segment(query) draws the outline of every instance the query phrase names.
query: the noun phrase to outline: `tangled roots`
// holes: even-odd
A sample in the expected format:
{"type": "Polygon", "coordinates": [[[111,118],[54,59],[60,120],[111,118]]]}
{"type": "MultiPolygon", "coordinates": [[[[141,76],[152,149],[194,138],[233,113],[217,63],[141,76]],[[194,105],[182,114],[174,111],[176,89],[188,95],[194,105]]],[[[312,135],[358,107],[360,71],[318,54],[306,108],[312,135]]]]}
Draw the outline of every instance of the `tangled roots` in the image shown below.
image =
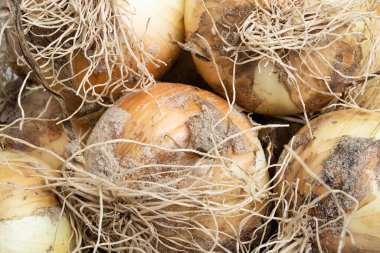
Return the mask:
{"type": "Polygon", "coordinates": [[[133,13],[133,7],[125,0],[116,1],[96,0],[76,0],[72,1],[56,0],[39,1],[33,0],[23,0],[18,3],[12,0],[13,8],[11,8],[16,29],[11,32],[20,39],[19,57],[36,61],[32,68],[39,68],[40,75],[47,80],[48,85],[56,91],[74,93],[87,102],[93,102],[104,103],[104,99],[114,100],[116,90],[130,90],[139,87],[144,87],[154,82],[154,78],[147,69],[146,64],[157,65],[161,62],[145,50],[142,40],[136,36],[131,23],[131,17],[133,13]]]}
{"type": "Polygon", "coordinates": [[[259,204],[260,199],[248,193],[236,195],[235,190],[246,186],[242,183],[224,181],[207,183],[204,178],[195,176],[195,171],[202,170],[211,164],[201,164],[197,166],[176,166],[170,165],[170,170],[164,173],[157,168],[169,165],[148,165],[134,168],[124,173],[120,173],[119,177],[129,177],[127,174],[148,170],[153,172],[148,176],[140,179],[129,180],[127,185],[116,184],[109,180],[73,167],[65,172],[65,180],[62,185],[63,198],[77,230],[80,241],[85,248],[100,249],[113,252],[129,251],[140,252],[248,252],[263,241],[268,230],[270,218],[266,215],[267,204],[259,204]],[[185,188],[179,189],[175,186],[189,180],[193,182],[185,188]],[[164,181],[151,179],[166,178],[171,174],[178,175],[164,181]],[[239,220],[240,226],[234,230],[234,219],[239,220]],[[226,203],[218,202],[218,198],[222,193],[226,203]],[[258,203],[256,207],[252,206],[252,202],[258,203]],[[237,202],[230,199],[237,199],[237,202]]]}
{"type": "Polygon", "coordinates": [[[345,245],[354,239],[345,239],[349,232],[347,227],[350,220],[350,216],[343,203],[350,203],[354,212],[358,207],[358,201],[349,194],[341,190],[335,190],[326,185],[321,178],[314,173],[298,155],[295,151],[287,147],[282,156],[282,163],[278,165],[278,169],[274,177],[276,182],[274,187],[277,195],[273,200],[274,204],[274,210],[277,214],[277,224],[276,231],[269,240],[255,249],[254,253],[265,252],[341,252],[345,245]],[[318,182],[317,184],[309,185],[309,191],[301,195],[299,190],[304,184],[301,179],[292,181],[284,180],[286,171],[291,160],[296,160],[308,174],[308,179],[314,180],[318,182]],[[322,185],[329,189],[317,196],[313,191],[314,187],[322,185]]]}
{"type": "Polygon", "coordinates": [[[344,98],[348,106],[352,108],[360,108],[369,110],[380,111],[380,77],[376,77],[368,80],[353,87],[347,91],[344,98]]]}
{"type": "MultiPolygon", "coordinates": [[[[368,44],[372,47],[363,67],[366,74],[374,73],[378,64],[374,61],[374,57],[379,54],[378,37],[367,34],[363,27],[372,20],[379,20],[375,9],[373,8],[374,4],[370,1],[363,2],[354,0],[332,1],[320,0],[316,1],[300,0],[274,0],[264,1],[256,0],[255,7],[238,29],[241,42],[238,46],[229,45],[234,54],[241,53],[248,55],[249,61],[259,61],[268,59],[285,69],[290,76],[294,78],[291,71],[296,69],[286,60],[290,51],[295,52],[299,52],[301,56],[303,51],[307,51],[309,55],[328,48],[335,43],[347,37],[357,37],[355,40],[359,42],[365,40],[372,41],[368,44]]],[[[328,65],[331,61],[328,55],[318,54],[323,58],[328,65]]],[[[345,76],[345,73],[340,73],[343,77],[356,79],[363,76],[345,76]]],[[[322,73],[312,73],[320,78],[323,78],[322,73]]],[[[304,61],[308,61],[306,55],[303,55],[304,61]]],[[[329,66],[339,72],[334,65],[329,66]]]]}

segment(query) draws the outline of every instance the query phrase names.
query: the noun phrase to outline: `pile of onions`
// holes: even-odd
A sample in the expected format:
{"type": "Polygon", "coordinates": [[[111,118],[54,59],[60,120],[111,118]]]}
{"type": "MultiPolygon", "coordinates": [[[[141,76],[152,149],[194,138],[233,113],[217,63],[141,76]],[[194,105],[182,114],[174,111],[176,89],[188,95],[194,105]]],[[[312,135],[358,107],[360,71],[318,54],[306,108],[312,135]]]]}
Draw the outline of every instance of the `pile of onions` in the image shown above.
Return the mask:
{"type": "Polygon", "coordinates": [[[342,93],[350,83],[380,70],[379,58],[380,22],[378,17],[379,3],[373,0],[345,0],[341,1],[313,0],[294,1],[294,0],[255,1],[188,0],[185,7],[185,24],[187,44],[192,48],[193,58],[201,75],[218,94],[236,99],[237,104],[249,111],[273,115],[284,115],[305,112],[314,112],[342,93]]]}
{"type": "Polygon", "coordinates": [[[51,174],[49,171],[49,166],[44,162],[26,154],[11,150],[7,151],[0,151],[0,253],[40,253],[44,252],[65,253],[69,252],[73,242],[71,226],[67,217],[62,213],[62,209],[55,195],[46,187],[44,176],[51,174]]]}
{"type": "MultiPolygon", "coordinates": [[[[380,214],[380,114],[375,112],[365,112],[360,110],[352,109],[333,112],[321,116],[310,122],[313,137],[310,137],[310,130],[306,126],[298,132],[291,143],[291,147],[297,155],[290,159],[279,185],[285,186],[285,190],[277,186],[278,194],[282,190],[286,191],[285,198],[289,201],[295,201],[296,210],[301,210],[302,205],[310,218],[308,226],[314,228],[313,252],[351,252],[377,252],[380,248],[380,228],[379,224],[380,214]]],[[[288,219],[295,219],[298,212],[294,212],[288,219]]]]}
{"type": "Polygon", "coordinates": [[[121,91],[138,86],[142,86],[153,82],[153,78],[160,78],[170,67],[178,55],[180,50],[175,41],[184,41],[183,13],[184,9],[184,0],[119,0],[115,1],[101,0],[83,0],[79,1],[53,0],[36,1],[22,0],[16,9],[21,11],[13,13],[13,23],[19,22],[23,30],[12,30],[7,37],[8,42],[17,54],[21,55],[19,40],[25,40],[30,55],[23,55],[28,59],[33,59],[40,69],[39,74],[48,80],[50,86],[64,95],[74,100],[70,95],[73,92],[103,103],[102,98],[110,98],[117,97],[121,91]]]}
{"type": "Polygon", "coordinates": [[[247,252],[261,241],[265,230],[264,226],[268,192],[269,177],[264,154],[255,129],[248,118],[231,107],[221,98],[209,92],[190,86],[179,84],[162,83],[151,86],[146,92],[135,92],[125,95],[112,107],[105,112],[94,128],[87,142],[85,157],[87,171],[104,178],[95,183],[91,177],[81,178],[76,181],[72,176],[67,202],[72,203],[75,195],[79,196],[77,205],[89,206],[77,220],[92,220],[93,225],[102,223],[99,248],[131,250],[136,247],[145,252],[229,252],[242,251],[247,252]],[[91,194],[97,193],[102,188],[101,203],[91,194]],[[95,208],[103,212],[102,221],[98,220],[95,208]],[[86,180],[92,182],[76,188],[72,186],[83,184],[86,180]],[[114,216],[115,206],[118,214],[114,216]]]}

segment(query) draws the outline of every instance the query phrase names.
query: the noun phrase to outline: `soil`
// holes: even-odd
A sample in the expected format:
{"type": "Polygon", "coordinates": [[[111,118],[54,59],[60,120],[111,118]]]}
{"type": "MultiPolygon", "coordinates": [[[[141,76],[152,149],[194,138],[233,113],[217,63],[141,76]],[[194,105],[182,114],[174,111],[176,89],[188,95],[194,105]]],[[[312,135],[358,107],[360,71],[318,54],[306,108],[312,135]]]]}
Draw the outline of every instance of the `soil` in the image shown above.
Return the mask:
{"type": "MultiPolygon", "coordinates": [[[[210,104],[203,104],[203,112],[192,117],[191,117],[187,123],[190,133],[189,148],[191,148],[203,152],[207,152],[214,148],[215,144],[219,143],[231,136],[238,134],[241,131],[228,117],[214,128],[214,135],[211,134],[213,125],[217,123],[224,116],[222,112],[210,104]]],[[[225,154],[233,152],[236,153],[243,153],[253,149],[252,144],[249,144],[248,140],[244,140],[244,135],[239,135],[236,137],[232,138],[217,149],[220,150],[225,154]]]]}
{"type": "MultiPolygon", "coordinates": [[[[342,137],[339,141],[327,159],[323,162],[323,172],[321,178],[323,181],[333,189],[341,190],[349,194],[354,197],[359,201],[369,194],[371,191],[371,185],[370,181],[372,180],[368,171],[375,170],[379,171],[379,166],[378,162],[373,163],[373,160],[379,161],[378,152],[380,148],[380,141],[363,138],[342,137]]],[[[350,210],[350,205],[343,204],[343,206],[346,210],[350,210]]]]}
{"type": "MultiPolygon", "coordinates": [[[[105,112],[96,125],[93,130],[89,138],[88,143],[91,144],[99,143],[116,138],[122,133],[123,128],[125,124],[130,118],[128,112],[116,106],[110,108],[105,112]]],[[[119,173],[121,169],[120,166],[120,161],[118,157],[116,157],[114,150],[116,144],[109,144],[95,147],[88,152],[88,166],[89,170],[99,175],[105,176],[109,176],[114,173],[119,173]]]]}

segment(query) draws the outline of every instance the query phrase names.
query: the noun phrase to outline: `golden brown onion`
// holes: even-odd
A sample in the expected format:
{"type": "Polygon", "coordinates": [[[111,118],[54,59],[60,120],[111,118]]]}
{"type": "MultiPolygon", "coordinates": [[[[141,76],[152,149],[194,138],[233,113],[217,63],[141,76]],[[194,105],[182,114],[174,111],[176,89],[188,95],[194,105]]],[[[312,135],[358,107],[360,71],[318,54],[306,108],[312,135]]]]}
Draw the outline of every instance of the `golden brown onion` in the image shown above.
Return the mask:
{"type": "MultiPolygon", "coordinates": [[[[69,136],[64,128],[62,123],[58,124],[62,117],[59,103],[47,92],[40,89],[27,91],[21,96],[21,105],[23,109],[24,115],[16,102],[8,104],[1,114],[1,120],[7,124],[16,123],[1,133],[18,139],[7,138],[5,143],[8,148],[19,150],[26,152],[48,163],[51,167],[55,169],[62,165],[62,161],[49,152],[52,152],[59,156],[63,159],[70,155],[80,147],[78,142],[70,140],[69,136]],[[29,144],[42,148],[46,150],[32,148],[29,144]],[[27,144],[20,142],[20,140],[29,143],[27,144]],[[20,128],[21,121],[23,126],[20,128]],[[25,119],[22,121],[22,117],[25,119]]],[[[88,130],[95,124],[94,120],[85,122],[83,119],[77,118],[72,120],[74,127],[74,131],[77,138],[83,138],[88,130]]],[[[92,115],[89,115],[84,118],[86,119],[92,115]]]]}
{"type": "Polygon", "coordinates": [[[43,75],[49,82],[51,87],[62,92],[68,90],[97,99],[117,97],[121,91],[138,85],[142,78],[161,77],[170,67],[178,55],[180,50],[174,41],[184,41],[183,20],[184,0],[123,0],[111,1],[99,0],[95,1],[89,0],[72,2],[51,0],[29,1],[21,1],[20,8],[22,12],[22,27],[28,30],[26,37],[29,43],[29,49],[42,70],[43,75]]]}
{"type": "MultiPolygon", "coordinates": [[[[323,252],[337,252],[344,219],[347,223],[347,231],[343,238],[345,243],[342,252],[377,252],[380,248],[380,228],[379,224],[380,210],[380,113],[366,112],[352,109],[333,112],[321,116],[311,121],[311,128],[314,138],[310,137],[309,130],[306,126],[296,134],[292,144],[295,151],[311,170],[311,173],[299,162],[293,158],[287,166],[282,182],[298,183],[297,193],[298,207],[310,203],[318,198],[323,198],[310,207],[308,214],[318,219],[319,237],[323,252]],[[331,193],[332,189],[338,191],[335,195],[331,193]],[[357,200],[357,208],[353,199],[357,200]],[[326,225],[329,221],[333,224],[326,225]],[[348,194],[352,199],[343,193],[348,194]],[[340,217],[341,219],[333,221],[340,217]]],[[[310,224],[315,229],[317,220],[313,220],[314,225],[310,224]]],[[[317,243],[313,247],[317,251],[317,243]]]]}
{"type": "Polygon", "coordinates": [[[377,10],[379,4],[372,0],[354,0],[332,1],[323,0],[309,1],[280,0],[276,1],[248,0],[187,0],[185,8],[185,26],[187,43],[193,50],[193,57],[199,72],[212,88],[219,94],[225,96],[222,80],[231,98],[235,86],[237,104],[249,111],[253,111],[264,114],[278,115],[295,114],[304,111],[302,100],[304,101],[306,112],[312,112],[318,110],[333,98],[333,93],[342,93],[351,81],[379,70],[379,51],[378,44],[380,27],[377,10]],[[214,56],[218,72],[212,60],[214,56]]]}
{"type": "MultiPolygon", "coordinates": [[[[153,244],[157,243],[157,249],[161,252],[187,252],[214,251],[223,252],[234,251],[241,247],[252,248],[254,243],[253,233],[262,221],[258,214],[264,214],[266,210],[265,199],[269,178],[264,154],[256,134],[249,120],[234,109],[227,115],[229,107],[225,101],[212,93],[193,87],[179,84],[161,83],[153,86],[146,92],[129,93],[123,97],[112,107],[105,112],[93,130],[88,140],[87,146],[114,140],[120,141],[112,144],[93,146],[85,155],[86,165],[88,170],[134,192],[128,201],[143,209],[140,214],[148,219],[156,231],[153,244]],[[217,153],[213,148],[218,144],[217,153]],[[221,120],[215,128],[211,127],[221,120]]],[[[256,235],[261,235],[257,230],[256,235]]]]}
{"type": "Polygon", "coordinates": [[[70,223],[65,214],[62,215],[62,209],[54,194],[45,185],[45,180],[42,175],[50,175],[49,166],[45,163],[33,157],[17,151],[0,151],[0,253],[39,253],[44,252],[65,253],[69,252],[73,241],[70,223]]]}
{"type": "MultiPolygon", "coordinates": [[[[159,61],[150,62],[145,59],[138,59],[144,64],[149,72],[157,79],[161,78],[170,68],[178,56],[180,49],[175,43],[175,41],[184,41],[183,15],[184,9],[184,0],[166,0],[162,1],[148,0],[128,0],[127,3],[133,11],[134,14],[131,21],[133,30],[136,34],[134,35],[143,41],[143,49],[159,61]]],[[[90,86],[101,86],[97,93],[101,94],[105,86],[108,94],[113,93],[112,88],[120,83],[120,79],[126,79],[131,87],[136,84],[137,75],[134,75],[132,70],[127,77],[125,73],[121,73],[117,66],[113,68],[111,73],[107,73],[105,69],[100,66],[92,73],[87,83],[90,86]],[[111,81],[113,85],[104,85],[111,81]]],[[[78,74],[90,65],[85,57],[79,56],[73,60],[74,74],[78,74]]],[[[130,67],[132,66],[133,71],[138,71],[141,66],[137,66],[137,62],[131,55],[127,48],[124,48],[124,59],[130,67]]],[[[75,78],[73,88],[77,90],[84,78],[84,74],[75,78]]],[[[126,2],[123,0],[118,0],[115,4],[125,8],[126,2]]],[[[130,17],[124,13],[124,18],[128,24],[130,17]]],[[[118,93],[123,89],[119,88],[118,93]]],[[[131,29],[126,26],[125,29],[131,29]]],[[[137,56],[139,52],[135,52],[137,56]]]]}

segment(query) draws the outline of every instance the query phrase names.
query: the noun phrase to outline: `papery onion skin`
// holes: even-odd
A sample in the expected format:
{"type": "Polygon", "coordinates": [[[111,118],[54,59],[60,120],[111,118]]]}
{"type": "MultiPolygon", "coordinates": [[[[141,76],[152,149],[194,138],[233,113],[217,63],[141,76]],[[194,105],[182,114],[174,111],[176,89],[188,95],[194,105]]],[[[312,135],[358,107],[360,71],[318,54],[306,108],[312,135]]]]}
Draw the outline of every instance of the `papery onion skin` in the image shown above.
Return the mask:
{"type": "Polygon", "coordinates": [[[352,99],[357,103],[359,107],[371,110],[379,110],[380,108],[380,77],[376,77],[372,79],[367,81],[364,85],[365,86],[359,86],[355,87],[350,91],[350,95],[351,95],[350,99],[352,99]]]}
{"type": "MultiPolygon", "coordinates": [[[[369,63],[373,72],[379,71],[380,67],[375,59],[372,65],[368,59],[373,56],[376,60],[380,57],[380,53],[372,38],[376,38],[380,35],[379,20],[375,18],[363,20],[352,25],[350,33],[365,34],[364,39],[359,36],[350,35],[339,37],[337,41],[325,48],[312,51],[308,49],[297,51],[290,50],[283,61],[294,68],[295,82],[288,80],[288,75],[281,67],[265,59],[259,62],[255,61],[243,64],[236,64],[235,73],[235,80],[233,81],[234,56],[230,56],[227,50],[228,46],[220,38],[213,25],[213,21],[226,41],[234,46],[238,46],[240,41],[235,27],[239,27],[248,15],[252,13],[257,1],[264,6],[266,1],[259,1],[241,0],[237,1],[201,0],[187,0],[185,10],[185,26],[187,43],[195,48],[193,57],[199,72],[212,88],[220,95],[227,96],[219,79],[224,82],[229,96],[233,98],[233,84],[235,85],[237,104],[247,110],[263,114],[276,115],[286,115],[299,113],[304,111],[313,112],[320,109],[334,97],[326,87],[330,86],[332,92],[339,94],[345,90],[348,84],[357,77],[363,76],[369,63]],[[212,61],[205,59],[202,54],[212,59],[214,56],[220,74],[220,78],[212,61]],[[208,9],[209,13],[205,12],[204,4],[208,9]],[[212,58],[210,55],[209,49],[212,50],[212,58]],[[335,72],[331,66],[337,68],[335,72]],[[306,107],[303,108],[302,99],[306,107]],[[210,14],[214,20],[211,22],[210,14]]],[[[375,13],[378,4],[373,1],[365,1],[357,0],[358,11],[366,11],[367,7],[375,13]]],[[[241,61],[246,60],[243,54],[237,58],[241,61]]],[[[282,7],[283,3],[292,1],[278,1],[278,5],[282,7]]],[[[307,3],[312,1],[297,1],[297,3],[307,3]]],[[[343,28],[336,31],[337,34],[342,33],[343,28]]],[[[272,41],[267,41],[268,47],[272,41]]],[[[337,39],[333,37],[327,40],[337,39]]]]}
{"type": "MultiPolygon", "coordinates": [[[[347,227],[352,236],[354,241],[351,241],[350,236],[346,234],[344,247],[342,252],[377,252],[380,247],[380,228],[378,224],[380,212],[380,130],[380,113],[366,112],[359,110],[352,109],[333,112],[321,116],[311,121],[311,128],[314,138],[310,137],[309,129],[305,127],[298,132],[291,143],[294,150],[313,172],[326,184],[334,190],[340,190],[355,198],[359,204],[358,209],[354,211],[355,203],[341,194],[337,194],[341,206],[350,220],[347,227]]],[[[293,158],[286,169],[284,178],[280,182],[290,182],[294,183],[299,179],[298,192],[298,204],[302,205],[303,200],[308,199],[312,200],[329,191],[323,186],[293,158]]],[[[319,226],[340,216],[340,213],[331,194],[309,210],[310,215],[321,220],[319,226]]],[[[325,252],[337,252],[339,241],[341,222],[319,234],[320,242],[325,252]]],[[[316,250],[318,246],[314,245],[316,250]]]]}
{"type": "MultiPolygon", "coordinates": [[[[21,49],[15,47],[19,45],[14,41],[15,38],[9,33],[7,29],[6,29],[4,37],[6,38],[2,40],[1,49],[0,47],[1,52],[2,62],[9,66],[10,70],[8,70],[6,66],[3,71],[7,70],[7,71],[6,71],[8,75],[16,75],[20,77],[22,77],[26,75],[25,71],[22,67],[18,65],[18,60],[17,53],[21,53],[20,52],[21,49]]],[[[0,7],[3,8],[7,8],[7,7],[4,1],[0,1],[0,7]]]]}
{"type": "Polygon", "coordinates": [[[73,244],[71,226],[67,216],[61,214],[61,206],[53,193],[45,186],[45,180],[41,175],[52,175],[48,165],[39,159],[17,151],[7,150],[9,151],[0,151],[0,253],[39,253],[44,252],[65,253],[69,252],[73,244]]]}
{"type": "MultiPolygon", "coordinates": [[[[118,143],[111,146],[90,149],[85,155],[88,170],[98,175],[104,176],[117,184],[152,192],[148,185],[165,184],[178,190],[182,189],[194,195],[194,206],[188,207],[177,204],[168,204],[164,210],[171,212],[187,213],[189,222],[198,222],[211,232],[216,226],[206,207],[194,207],[200,202],[207,206],[209,201],[233,206],[247,200],[245,207],[264,214],[266,206],[259,201],[265,198],[259,195],[248,202],[256,187],[264,192],[269,179],[264,153],[254,131],[248,131],[223,145],[222,155],[233,159],[241,169],[234,165],[228,165],[231,173],[219,166],[215,167],[187,169],[175,168],[176,164],[194,166],[200,157],[190,152],[171,152],[132,143],[118,143]],[[217,186],[225,190],[224,194],[219,192],[214,184],[223,182],[226,186],[217,186]],[[153,165],[145,169],[135,169],[138,165],[153,165]],[[198,196],[197,191],[204,191],[210,193],[198,196]],[[193,184],[197,185],[197,190],[187,189],[193,184]],[[169,165],[169,168],[159,166],[159,164],[169,165]],[[229,185],[233,185],[237,189],[229,189],[229,185]],[[178,179],[177,183],[171,182],[178,179]],[[180,171],[188,173],[184,175],[180,171]]],[[[162,147],[169,149],[191,149],[198,152],[208,152],[212,147],[209,126],[211,116],[214,124],[226,114],[229,107],[225,101],[212,93],[193,87],[179,84],[160,83],[149,88],[148,92],[131,93],[124,96],[111,108],[106,111],[95,127],[88,140],[88,145],[116,139],[128,139],[162,147]]],[[[219,229],[218,240],[222,247],[213,249],[223,252],[227,249],[234,251],[237,244],[235,230],[240,231],[239,236],[242,241],[249,240],[252,233],[260,223],[260,218],[253,216],[247,221],[241,222],[248,214],[244,209],[216,217],[219,229]]],[[[181,230],[179,225],[172,222],[171,229],[156,227],[159,238],[183,238],[197,244],[203,250],[210,250],[213,242],[206,233],[198,230],[181,230]]],[[[253,127],[247,118],[233,109],[222,125],[224,130],[216,129],[217,135],[226,130],[223,136],[218,136],[216,141],[253,127]]],[[[170,249],[162,245],[157,246],[163,252],[182,252],[184,246],[167,243],[174,249],[170,249]]],[[[210,164],[219,165],[216,159],[210,164]]],[[[199,252],[195,250],[188,249],[188,252],[199,252]]]]}

